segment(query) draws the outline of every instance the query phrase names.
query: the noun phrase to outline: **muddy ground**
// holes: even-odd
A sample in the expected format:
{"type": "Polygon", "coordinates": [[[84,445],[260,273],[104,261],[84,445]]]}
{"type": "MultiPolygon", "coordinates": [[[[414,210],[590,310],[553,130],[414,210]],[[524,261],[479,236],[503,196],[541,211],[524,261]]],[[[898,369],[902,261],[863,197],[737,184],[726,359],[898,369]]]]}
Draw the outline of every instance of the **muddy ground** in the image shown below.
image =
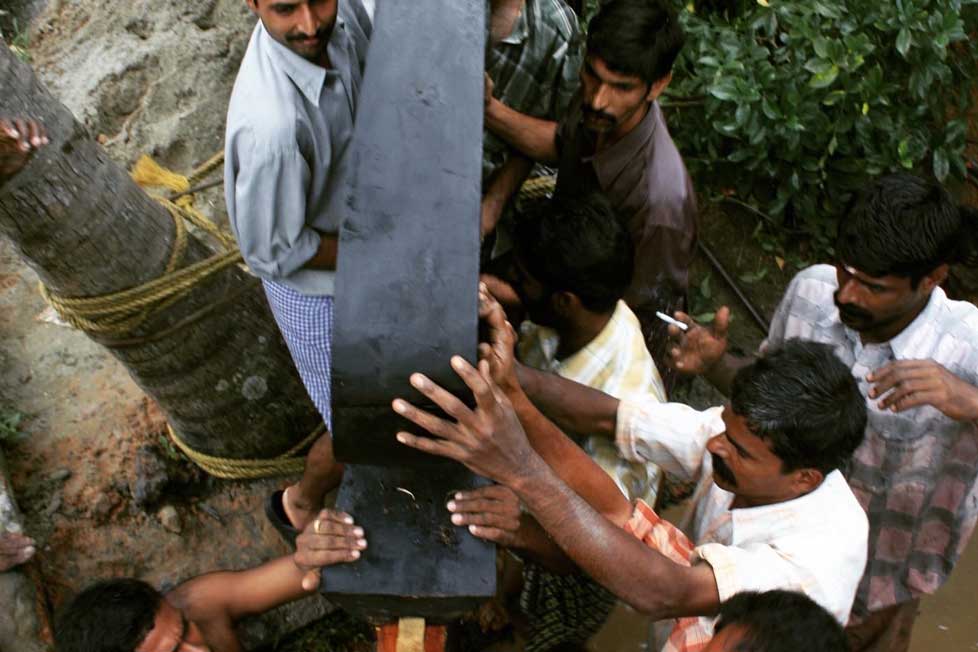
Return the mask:
{"type": "MultiPolygon", "coordinates": [[[[286,550],[259,512],[262,495],[283,482],[233,483],[209,481],[188,471],[165,442],[161,415],[109,354],[79,333],[48,321],[34,274],[17,259],[8,243],[0,241],[0,417],[19,415],[21,436],[2,440],[28,531],[41,543],[36,565],[53,606],[95,577],[137,575],[163,587],[208,569],[248,567],[286,550]],[[172,479],[162,496],[142,507],[137,504],[155,467],[172,479]]],[[[98,0],[53,0],[34,19],[27,37],[30,60],[41,78],[123,165],[129,165],[144,151],[175,169],[187,170],[220,149],[227,96],[253,21],[240,0],[176,0],[169,2],[98,0]]],[[[770,313],[795,269],[759,247],[752,234],[756,223],[748,214],[708,210],[705,219],[704,237],[766,315],[770,313]]],[[[925,602],[914,640],[914,652],[978,650],[978,590],[973,579],[978,571],[978,545],[973,541],[949,586],[925,602]]],[[[745,351],[753,348],[762,335],[702,256],[696,265],[696,297],[703,309],[724,301],[735,307],[734,340],[745,351]]],[[[286,649],[363,649],[362,628],[334,614],[321,628],[300,635],[286,649]]],[[[622,608],[590,647],[595,651],[643,651],[647,622],[622,608]]],[[[44,8],[43,0],[6,0],[1,7],[24,17],[44,8]]],[[[219,222],[225,217],[219,189],[206,195],[203,207],[219,222]]],[[[688,397],[700,405],[716,399],[705,387],[696,384],[688,397]]],[[[256,640],[284,629],[282,623],[258,624],[256,640]]],[[[0,28],[10,37],[10,15],[0,17],[0,28]]],[[[310,615],[289,613],[293,623],[310,615]]],[[[309,608],[324,609],[320,600],[309,608]]]]}

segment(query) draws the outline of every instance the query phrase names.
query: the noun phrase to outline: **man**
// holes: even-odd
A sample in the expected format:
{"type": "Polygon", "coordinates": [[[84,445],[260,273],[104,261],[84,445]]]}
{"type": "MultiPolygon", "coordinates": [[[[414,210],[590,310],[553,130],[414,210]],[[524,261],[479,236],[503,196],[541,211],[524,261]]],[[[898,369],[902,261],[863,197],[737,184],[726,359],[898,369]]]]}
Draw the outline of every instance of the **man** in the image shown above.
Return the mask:
{"type": "Polygon", "coordinates": [[[232,572],[214,572],[192,578],[163,595],[145,582],[131,578],[102,581],[84,590],[60,610],[55,627],[55,640],[57,652],[237,652],[242,649],[234,629],[235,622],[246,616],[258,614],[308,595],[318,587],[321,566],[355,561],[366,546],[362,531],[348,514],[323,510],[297,540],[297,552],[268,562],[254,569],[232,572]]]}
{"type": "Polygon", "coordinates": [[[738,594],[723,603],[720,608],[713,639],[703,652],[846,652],[847,646],[843,628],[831,615],[805,595],[794,592],[775,590],[762,593],[746,592],[738,594]]]}
{"type": "MultiPolygon", "coordinates": [[[[582,39],[577,17],[563,0],[487,0],[490,8],[489,29],[491,47],[487,50],[486,75],[494,84],[486,99],[494,98],[521,113],[545,120],[556,120],[564,115],[578,86],[578,78],[582,57],[582,39]]],[[[533,162],[511,148],[500,138],[486,130],[483,147],[483,191],[481,232],[484,237],[495,232],[494,253],[499,256],[511,249],[512,227],[508,219],[501,229],[497,227],[510,200],[532,170],[533,162]]]]}
{"type": "MultiPolygon", "coordinates": [[[[521,360],[532,367],[551,371],[619,398],[646,398],[665,401],[665,390],[645,343],[638,320],[621,299],[630,281],[632,268],[632,244],[627,229],[620,223],[604,196],[592,195],[573,202],[557,199],[522,217],[516,226],[514,287],[531,321],[523,322],[518,351],[521,360]]],[[[581,645],[602,626],[614,605],[614,596],[581,574],[556,575],[544,570],[539,564],[525,565],[525,584],[521,602],[531,626],[525,649],[532,652],[569,644],[581,645]]],[[[662,471],[656,465],[624,460],[609,439],[581,435],[585,451],[606,471],[629,500],[641,499],[654,506],[662,471]]]]}
{"type": "MultiPolygon", "coordinates": [[[[262,280],[269,304],[307,390],[329,429],[331,422],[330,399],[333,289],[341,213],[339,188],[335,187],[351,135],[371,24],[358,0],[245,0],[259,19],[240,67],[229,104],[226,137],[225,192],[229,218],[245,261],[262,280]]],[[[309,522],[322,503],[324,492],[338,482],[340,470],[333,462],[328,432],[316,445],[301,482],[274,496],[266,509],[279,529],[292,536],[309,522]]]]}
{"type": "Polygon", "coordinates": [[[656,310],[671,312],[685,303],[689,267],[696,248],[695,194],[681,158],[671,138],[657,100],[671,80],[671,68],[685,40],[676,15],[659,0],[613,0],[603,5],[589,26],[584,64],[580,73],[581,93],[559,124],[524,115],[493,98],[486,108],[486,127],[533,160],[559,163],[556,195],[573,198],[603,190],[632,233],[636,263],[626,301],[639,318],[651,353],[661,371],[665,368],[666,330],[655,317],[656,310]]]}
{"type": "MultiPolygon", "coordinates": [[[[903,173],[882,177],[866,187],[840,221],[835,266],[818,265],[798,273],[782,299],[761,353],[794,336],[830,344],[850,369],[867,401],[869,418],[865,439],[845,473],[871,524],[869,561],[856,598],[848,633],[854,650],[907,650],[920,596],[935,592],[947,578],[974,529],[978,507],[978,311],[969,303],[948,300],[941,287],[950,263],[974,261],[978,225],[960,212],[943,187],[903,173]]],[[[726,353],[727,308],[720,309],[714,329],[692,327],[672,353],[678,369],[703,375],[724,391],[737,367],[747,362],[726,353]]]]}
{"type": "MultiPolygon", "coordinates": [[[[701,650],[712,634],[713,617],[722,601],[743,590],[785,589],[802,591],[845,623],[865,561],[868,522],[837,468],[861,442],[866,410],[853,378],[826,346],[791,341],[738,373],[731,404],[702,412],[681,404],[619,400],[571,381],[561,380],[565,408],[578,414],[579,429],[616,437],[620,451],[630,460],[651,462],[700,483],[683,533],[660,518],[641,499],[633,506],[590,459],[532,407],[515,376],[511,350],[513,337],[498,305],[490,313],[494,339],[477,371],[457,356],[451,364],[476,396],[474,411],[420,374],[413,375],[410,383],[455,421],[440,419],[397,398],[393,409],[436,436],[436,440],[400,432],[397,440],[421,450],[461,461],[474,471],[509,487],[567,556],[619,598],[655,619],[678,618],[664,650],[701,650]]],[[[475,527],[470,532],[494,540],[507,538],[494,530],[495,516],[473,505],[463,515],[455,503],[453,521],[475,527]]],[[[548,375],[533,371],[527,377],[548,375]]]]}

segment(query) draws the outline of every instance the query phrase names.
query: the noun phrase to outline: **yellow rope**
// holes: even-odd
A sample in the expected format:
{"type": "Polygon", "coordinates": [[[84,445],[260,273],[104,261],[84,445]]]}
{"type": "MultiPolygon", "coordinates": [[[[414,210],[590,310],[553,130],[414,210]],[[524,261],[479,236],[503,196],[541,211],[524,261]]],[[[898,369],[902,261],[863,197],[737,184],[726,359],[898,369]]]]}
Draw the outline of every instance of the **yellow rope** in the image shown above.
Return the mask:
{"type": "Polygon", "coordinates": [[[167,427],[170,437],[176,446],[194,463],[210,475],[225,479],[254,479],[280,475],[289,475],[301,473],[304,467],[305,457],[296,455],[312,443],[325,432],[325,426],[321,425],[300,442],[284,453],[271,459],[240,459],[211,456],[194,450],[176,434],[175,430],[168,424],[167,427]]]}
{"type": "MultiPolygon", "coordinates": [[[[170,258],[162,275],[138,286],[97,297],[60,297],[41,284],[41,294],[64,321],[81,330],[91,334],[120,336],[129,333],[155,314],[164,310],[185,296],[196,286],[211,276],[232,265],[243,262],[233,235],[215,224],[194,207],[194,194],[188,193],[171,200],[161,195],[150,194],[153,199],[167,209],[175,224],[175,236],[170,258]],[[188,239],[187,223],[206,232],[218,242],[224,251],[182,268],[178,268],[186,252],[188,239]]],[[[216,457],[195,451],[168,425],[168,432],[175,445],[192,461],[210,475],[226,479],[251,479],[303,472],[304,456],[295,456],[325,432],[325,426],[321,425],[288,451],[271,459],[240,459],[216,457]]],[[[145,155],[138,160],[132,171],[132,178],[143,188],[159,188],[176,193],[186,193],[223,163],[222,151],[194,170],[189,177],[164,168],[145,155]]]]}
{"type": "Polygon", "coordinates": [[[555,188],[556,176],[546,176],[531,178],[524,182],[519,193],[519,198],[525,200],[534,200],[547,198],[553,194],[555,188]]]}

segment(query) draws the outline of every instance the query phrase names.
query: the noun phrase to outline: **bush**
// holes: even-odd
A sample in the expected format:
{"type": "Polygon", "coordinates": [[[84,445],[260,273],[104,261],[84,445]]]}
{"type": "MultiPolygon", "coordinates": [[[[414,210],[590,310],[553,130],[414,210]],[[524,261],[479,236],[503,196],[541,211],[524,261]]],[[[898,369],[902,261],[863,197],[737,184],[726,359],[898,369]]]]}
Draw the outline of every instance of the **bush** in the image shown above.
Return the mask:
{"type": "Polygon", "coordinates": [[[836,219],[853,191],[868,177],[902,168],[932,174],[940,180],[966,177],[966,117],[973,95],[978,52],[968,37],[978,27],[977,0],[741,0],[684,6],[682,13],[688,39],[663,106],[668,106],[670,127],[700,191],[724,189],[783,223],[815,237],[823,249],[830,246],[836,219]]]}

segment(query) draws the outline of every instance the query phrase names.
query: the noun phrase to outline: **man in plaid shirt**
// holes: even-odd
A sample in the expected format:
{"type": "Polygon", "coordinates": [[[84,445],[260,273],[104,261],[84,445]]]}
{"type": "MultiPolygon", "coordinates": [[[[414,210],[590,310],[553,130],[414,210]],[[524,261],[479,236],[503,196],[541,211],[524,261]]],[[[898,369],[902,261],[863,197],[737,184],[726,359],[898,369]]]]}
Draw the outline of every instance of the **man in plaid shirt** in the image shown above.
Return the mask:
{"type": "MultiPolygon", "coordinates": [[[[840,223],[835,266],[817,265],[798,273],[782,299],[761,352],[794,337],[830,344],[852,371],[867,402],[869,419],[865,440],[847,467],[846,476],[870,520],[869,561],[855,601],[848,633],[853,650],[907,651],[920,595],[934,593],[947,578],[974,529],[978,512],[978,309],[970,303],[949,300],[940,286],[947,276],[949,264],[974,262],[978,221],[971,210],[958,208],[942,187],[903,172],[878,179],[862,192],[840,223]]],[[[728,309],[719,310],[714,328],[691,327],[672,353],[677,369],[703,375],[724,391],[738,366],[746,363],[725,352],[728,309]]]]}
{"type": "MultiPolygon", "coordinates": [[[[558,120],[563,116],[578,86],[583,44],[577,16],[563,0],[488,0],[490,11],[489,27],[491,48],[486,53],[487,102],[494,99],[524,114],[543,120],[558,120]]],[[[482,236],[496,231],[495,255],[501,255],[511,248],[511,225],[507,220],[497,229],[507,204],[531,171],[533,162],[486,129],[484,133],[483,171],[482,236]]]]}
{"type": "Polygon", "coordinates": [[[557,545],[573,562],[624,601],[656,619],[678,618],[664,649],[692,652],[704,649],[712,633],[713,619],[722,601],[744,590],[788,589],[804,593],[845,622],[865,563],[867,519],[837,468],[860,443],[866,420],[865,406],[849,370],[824,345],[792,341],[737,373],[732,403],[702,412],[681,404],[620,400],[568,380],[522,367],[518,381],[512,351],[515,335],[498,304],[486,308],[493,343],[484,345],[478,371],[458,356],[451,364],[476,397],[474,410],[418,373],[410,383],[451,417],[445,421],[396,398],[393,409],[437,437],[432,439],[400,432],[397,440],[421,450],[453,459],[511,489],[539,525],[518,517],[518,500],[499,500],[499,487],[457,494],[448,505],[455,524],[468,525],[472,534],[540,555],[545,544],[557,545]],[[699,483],[685,533],[661,521],[642,500],[633,505],[602,470],[529,402],[520,380],[531,394],[558,408],[554,411],[577,431],[613,436],[626,459],[651,461],[699,483]],[[540,527],[551,539],[541,539],[533,530],[540,527]]]}

